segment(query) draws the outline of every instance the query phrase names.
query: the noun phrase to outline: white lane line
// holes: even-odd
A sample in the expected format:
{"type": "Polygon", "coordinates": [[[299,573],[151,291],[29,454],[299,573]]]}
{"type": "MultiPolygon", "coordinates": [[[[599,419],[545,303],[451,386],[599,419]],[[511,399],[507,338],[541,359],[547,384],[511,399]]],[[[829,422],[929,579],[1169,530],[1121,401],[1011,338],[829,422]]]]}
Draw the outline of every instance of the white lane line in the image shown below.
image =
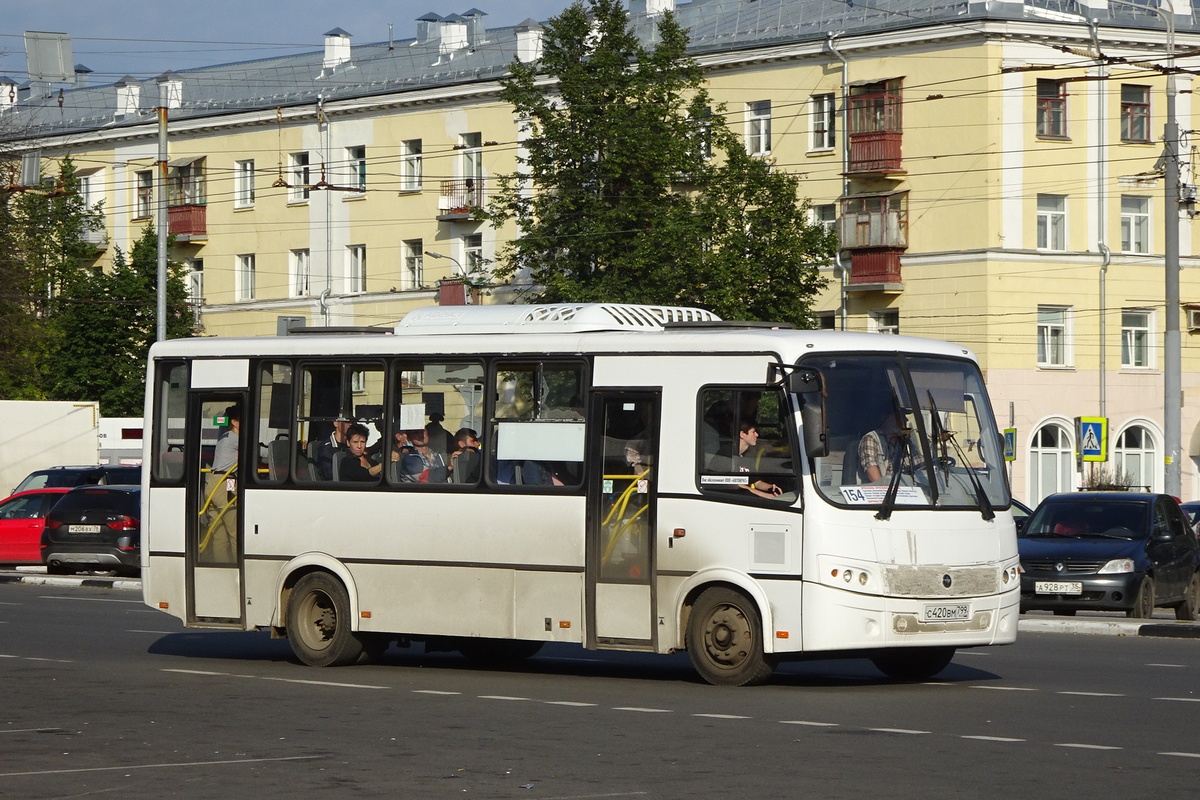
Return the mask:
{"type": "Polygon", "coordinates": [[[586,702],[572,701],[542,701],[546,704],[573,707],[594,707],[599,704],[586,702]]]}
{"type": "Polygon", "coordinates": [[[158,635],[168,635],[181,632],[179,631],[165,631],[151,630],[131,629],[126,631],[129,633],[138,633],[158,635]]]}
{"type": "Polygon", "coordinates": [[[0,654],[0,658],[8,658],[15,659],[20,658],[20,656],[14,655],[4,654],[0,654]]]}
{"type": "Polygon", "coordinates": [[[316,760],[319,756],[294,756],[288,757],[220,760],[185,762],[174,762],[151,764],[131,765],[85,768],[0,773],[0,778],[42,775],[68,774],[112,771],[204,766],[291,761],[316,760]]]}
{"type": "Polygon", "coordinates": [[[1200,758],[1200,753],[1180,752],[1162,752],[1157,754],[1159,755],[1188,758],[1200,758]]]}
{"type": "Polygon", "coordinates": [[[306,685],[322,686],[340,688],[350,688],[379,690],[392,688],[387,686],[337,682],[300,679],[281,678],[277,677],[195,670],[164,668],[159,671],[210,677],[225,677],[260,680],[306,685]]]}
{"type": "Polygon", "coordinates": [[[1055,747],[1096,750],[1119,750],[1124,749],[1120,747],[1081,743],[1055,743],[1055,747]]]}
{"type": "Polygon", "coordinates": [[[1153,663],[1150,663],[1145,666],[1153,667],[1168,668],[1184,668],[1187,666],[1183,664],[1153,663]]]}
{"type": "Polygon", "coordinates": [[[781,724],[797,725],[801,726],[818,727],[838,727],[839,723],[833,723],[813,721],[797,720],[780,720],[781,724]]]}
{"type": "Polygon", "coordinates": [[[81,602],[123,603],[128,604],[143,605],[143,602],[139,600],[127,600],[100,598],[91,598],[68,596],[42,596],[38,599],[59,600],[67,600],[81,602]]]}
{"type": "Polygon", "coordinates": [[[1006,737],[979,735],[964,735],[960,737],[964,739],[1005,743],[1017,743],[1026,741],[1025,739],[1006,737]]]}
{"type": "Polygon", "coordinates": [[[72,660],[47,658],[43,657],[24,657],[23,660],[35,661],[37,662],[60,663],[74,663],[72,660]]]}
{"type": "Polygon", "coordinates": [[[21,733],[31,732],[40,733],[44,733],[61,731],[61,728],[35,728],[31,729],[12,729],[0,730],[0,734],[21,733]]]}
{"type": "Polygon", "coordinates": [[[453,691],[432,690],[428,689],[423,689],[421,690],[412,690],[413,693],[418,693],[443,696],[456,696],[461,694],[461,692],[453,691]]]}
{"type": "Polygon", "coordinates": [[[880,727],[882,728],[867,728],[866,730],[875,732],[910,735],[921,735],[930,734],[930,731],[880,727]]]}
{"type": "Polygon", "coordinates": [[[961,650],[955,653],[955,657],[962,656],[977,656],[988,657],[994,654],[977,650],[961,650]]]}
{"type": "Polygon", "coordinates": [[[531,698],[515,696],[491,695],[479,695],[479,699],[497,700],[508,701],[529,701],[531,698]]]}
{"type": "Polygon", "coordinates": [[[1200,698],[1192,697],[1157,697],[1153,700],[1180,702],[1200,702],[1200,698]]]}
{"type": "Polygon", "coordinates": [[[626,711],[644,713],[671,713],[670,709],[639,707],[614,707],[613,710],[622,711],[626,711]]]}
{"type": "Polygon", "coordinates": [[[1060,691],[1055,694],[1063,695],[1097,697],[1124,697],[1127,695],[1115,693],[1094,692],[1076,691],[1060,691]]]}
{"type": "Polygon", "coordinates": [[[996,686],[984,685],[974,685],[969,688],[976,689],[981,689],[999,691],[1011,691],[1032,692],[1039,691],[1035,688],[1027,687],[996,686]]]}
{"type": "Polygon", "coordinates": [[[720,719],[753,719],[749,716],[714,713],[696,713],[691,716],[698,717],[720,719]]]}

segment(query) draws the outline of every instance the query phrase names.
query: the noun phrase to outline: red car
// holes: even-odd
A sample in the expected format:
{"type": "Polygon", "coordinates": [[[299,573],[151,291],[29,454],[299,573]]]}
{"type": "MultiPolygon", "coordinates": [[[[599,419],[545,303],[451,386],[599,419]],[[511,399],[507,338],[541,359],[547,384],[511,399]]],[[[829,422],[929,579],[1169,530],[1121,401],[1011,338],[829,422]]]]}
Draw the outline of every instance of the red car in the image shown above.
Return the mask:
{"type": "Polygon", "coordinates": [[[56,502],[69,490],[65,487],[36,489],[18,492],[0,502],[0,564],[42,564],[41,541],[45,517],[56,502]]]}

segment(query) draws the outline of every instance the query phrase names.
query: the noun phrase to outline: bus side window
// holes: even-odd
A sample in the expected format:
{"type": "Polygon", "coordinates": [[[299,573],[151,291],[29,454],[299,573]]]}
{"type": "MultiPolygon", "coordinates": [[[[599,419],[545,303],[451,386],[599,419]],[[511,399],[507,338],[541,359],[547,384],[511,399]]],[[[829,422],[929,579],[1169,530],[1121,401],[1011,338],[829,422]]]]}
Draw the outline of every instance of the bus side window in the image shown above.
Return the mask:
{"type": "Polygon", "coordinates": [[[577,362],[526,362],[499,364],[494,375],[494,414],[491,428],[492,444],[485,442],[485,448],[492,454],[491,475],[496,484],[552,487],[578,487],[583,477],[585,418],[583,399],[585,392],[585,365],[577,362]]]}
{"type": "Polygon", "coordinates": [[[781,391],[762,387],[744,388],[705,388],[699,396],[700,419],[697,437],[697,457],[698,483],[702,491],[727,495],[732,499],[748,499],[752,497],[794,503],[798,489],[795,468],[796,461],[788,429],[787,401],[781,391]]]}
{"type": "Polygon", "coordinates": [[[260,442],[260,463],[255,475],[257,482],[283,483],[290,475],[291,453],[291,410],[292,369],[290,363],[274,362],[265,362],[260,365],[258,378],[259,386],[258,418],[255,422],[253,441],[260,442]]]}

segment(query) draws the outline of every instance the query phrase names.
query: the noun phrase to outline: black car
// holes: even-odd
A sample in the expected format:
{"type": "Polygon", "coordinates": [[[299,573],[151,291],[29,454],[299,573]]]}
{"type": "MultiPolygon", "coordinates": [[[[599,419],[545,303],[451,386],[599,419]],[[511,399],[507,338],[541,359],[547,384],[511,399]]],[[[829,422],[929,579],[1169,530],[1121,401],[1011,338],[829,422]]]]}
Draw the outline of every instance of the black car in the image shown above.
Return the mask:
{"type": "Polygon", "coordinates": [[[1030,508],[1023,503],[1014,498],[1011,502],[1011,509],[1017,531],[1020,532],[1024,526],[1032,512],[1030,508]]]}
{"type": "Polygon", "coordinates": [[[68,574],[83,570],[114,570],[119,574],[137,575],[140,571],[140,487],[128,485],[105,486],[88,485],[73,488],[61,497],[46,517],[41,542],[43,560],[50,574],[68,574]]]}
{"type": "Polygon", "coordinates": [[[141,465],[90,465],[88,466],[60,466],[32,471],[14,490],[13,493],[32,489],[51,488],[68,488],[82,485],[97,484],[113,485],[118,484],[141,484],[141,465]]]}
{"type": "Polygon", "coordinates": [[[1128,492],[1082,492],[1053,495],[1044,499],[1020,531],[1018,543],[1022,573],[1021,610],[1048,610],[1069,616],[1079,610],[1123,611],[1131,618],[1150,618],[1155,607],[1172,607],[1180,620],[1200,618],[1200,550],[1195,532],[1176,500],[1169,495],[1128,492]]]}

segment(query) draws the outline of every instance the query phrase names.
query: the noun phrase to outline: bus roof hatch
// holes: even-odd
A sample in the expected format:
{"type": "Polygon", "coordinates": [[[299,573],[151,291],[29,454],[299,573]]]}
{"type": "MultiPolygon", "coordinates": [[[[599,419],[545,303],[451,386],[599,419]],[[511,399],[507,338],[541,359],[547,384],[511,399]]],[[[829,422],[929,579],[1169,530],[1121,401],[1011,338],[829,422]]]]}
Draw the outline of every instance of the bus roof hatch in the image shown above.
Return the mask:
{"type": "Polygon", "coordinates": [[[559,333],[609,331],[663,331],[668,324],[708,322],[719,322],[720,318],[711,312],[699,308],[603,303],[513,305],[424,307],[409,312],[395,328],[396,334],[455,333],[559,333]]]}

